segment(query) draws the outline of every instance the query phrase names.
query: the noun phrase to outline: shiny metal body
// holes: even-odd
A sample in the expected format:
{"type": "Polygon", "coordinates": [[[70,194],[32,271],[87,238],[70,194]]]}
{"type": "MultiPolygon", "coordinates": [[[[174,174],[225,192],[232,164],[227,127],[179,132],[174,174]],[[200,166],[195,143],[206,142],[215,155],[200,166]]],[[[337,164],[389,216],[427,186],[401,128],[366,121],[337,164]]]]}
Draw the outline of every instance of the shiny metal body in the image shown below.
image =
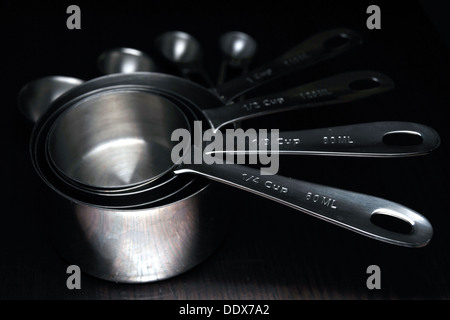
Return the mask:
{"type": "Polygon", "coordinates": [[[41,78],[31,82],[24,86],[20,91],[18,97],[18,105],[21,112],[26,118],[34,124],[46,111],[52,102],[58,98],[61,95],[71,89],[83,83],[84,81],[76,78],[63,76],[49,76],[47,77],[41,78]]]}
{"type": "Polygon", "coordinates": [[[183,273],[200,263],[212,254],[223,239],[227,230],[230,213],[226,211],[226,203],[222,203],[223,199],[220,185],[204,185],[198,190],[192,190],[191,194],[170,200],[160,205],[135,209],[112,209],[96,207],[88,204],[75,203],[61,197],[55,199],[48,217],[48,222],[53,229],[52,237],[57,250],[69,263],[78,265],[83,272],[110,281],[128,283],[137,283],[163,280],[183,273]]]}
{"type": "Polygon", "coordinates": [[[221,184],[208,184],[206,180],[187,175],[178,184],[172,185],[170,178],[166,184],[168,188],[158,186],[162,190],[149,205],[146,200],[154,192],[151,188],[134,193],[115,196],[92,194],[67,182],[55,173],[46,157],[47,139],[56,118],[78,102],[103,92],[114,92],[118,87],[126,90],[146,87],[162,88],[157,93],[179,103],[194,104],[203,102],[212,107],[221,105],[220,100],[203,88],[185,80],[168,76],[178,81],[168,81],[167,75],[152,74],[125,75],[110,75],[88,82],[84,85],[76,88],[54,102],[46,116],[36,123],[31,137],[30,148],[33,163],[39,176],[58,196],[53,198],[47,217],[47,222],[51,226],[53,241],[59,253],[71,263],[79,265],[84,272],[109,281],[132,283],[155,281],[175,276],[186,271],[206,259],[219,245],[227,229],[229,214],[226,209],[226,202],[217,206],[222,200],[221,184]],[[176,94],[168,95],[164,91],[169,83],[176,94]]]}
{"type": "Polygon", "coordinates": [[[218,85],[228,81],[227,76],[229,72],[228,68],[237,69],[242,73],[246,73],[248,70],[248,66],[253,58],[257,50],[257,42],[249,35],[239,31],[232,31],[224,34],[220,37],[219,42],[223,57],[221,63],[219,72],[218,85]]]}
{"type": "Polygon", "coordinates": [[[114,48],[106,51],[100,54],[98,58],[98,66],[100,70],[103,74],[125,73],[142,72],[156,72],[157,70],[156,66],[153,60],[145,53],[141,51],[135,49],[129,48],[114,48]]]}

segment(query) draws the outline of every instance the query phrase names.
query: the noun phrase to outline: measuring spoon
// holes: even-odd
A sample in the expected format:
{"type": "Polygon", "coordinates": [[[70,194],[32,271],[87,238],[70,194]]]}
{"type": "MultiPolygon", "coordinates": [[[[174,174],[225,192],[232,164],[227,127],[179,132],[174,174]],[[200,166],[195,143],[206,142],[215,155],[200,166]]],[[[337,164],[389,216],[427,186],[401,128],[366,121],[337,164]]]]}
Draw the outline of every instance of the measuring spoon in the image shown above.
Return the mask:
{"type": "Polygon", "coordinates": [[[333,29],[314,35],[276,59],[241,76],[216,87],[213,91],[225,102],[231,101],[236,97],[245,93],[267,82],[297,70],[311,66],[323,61],[333,58],[350,50],[358,45],[362,42],[360,35],[349,29],[333,29]]]}
{"type": "Polygon", "coordinates": [[[231,31],[222,35],[219,42],[222,53],[222,58],[218,80],[218,85],[226,82],[230,67],[234,70],[238,70],[242,73],[246,73],[249,65],[257,49],[257,43],[251,36],[245,33],[237,31],[231,31]]]}
{"type": "Polygon", "coordinates": [[[185,32],[179,31],[171,31],[163,34],[158,37],[155,42],[161,53],[165,58],[178,68],[181,73],[185,78],[193,80],[197,78],[194,76],[200,76],[199,82],[209,88],[215,87],[201,64],[203,53],[199,42],[191,35],[185,32]]]}

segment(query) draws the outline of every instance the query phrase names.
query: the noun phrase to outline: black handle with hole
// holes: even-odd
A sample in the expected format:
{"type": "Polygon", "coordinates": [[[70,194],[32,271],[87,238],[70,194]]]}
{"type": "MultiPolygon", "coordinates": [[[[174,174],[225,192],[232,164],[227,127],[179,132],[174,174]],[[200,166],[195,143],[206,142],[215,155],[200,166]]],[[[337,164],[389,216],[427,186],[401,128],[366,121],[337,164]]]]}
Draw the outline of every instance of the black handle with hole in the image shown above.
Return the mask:
{"type": "Polygon", "coordinates": [[[209,120],[214,129],[218,129],[227,124],[247,119],[290,110],[335,104],[353,101],[364,98],[390,90],[394,88],[394,82],[388,77],[382,73],[371,71],[354,71],[335,75],[330,77],[306,84],[281,92],[248,100],[225,106],[221,108],[205,110],[203,111],[209,120]]]}
{"type": "Polygon", "coordinates": [[[218,86],[214,91],[217,94],[226,102],[231,100],[267,82],[287,74],[332,58],[349,50],[363,42],[360,35],[351,30],[342,28],[340,29],[333,29],[314,35],[276,59],[272,62],[251,71],[244,75],[218,86]]]}

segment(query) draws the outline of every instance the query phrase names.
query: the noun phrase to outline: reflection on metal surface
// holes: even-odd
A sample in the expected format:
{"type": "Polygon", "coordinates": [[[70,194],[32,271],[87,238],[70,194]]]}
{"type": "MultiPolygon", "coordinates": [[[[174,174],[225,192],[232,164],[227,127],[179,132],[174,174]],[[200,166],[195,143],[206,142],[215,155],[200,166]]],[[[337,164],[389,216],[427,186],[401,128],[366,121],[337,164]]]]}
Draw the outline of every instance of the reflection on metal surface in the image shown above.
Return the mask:
{"type": "Polygon", "coordinates": [[[98,59],[98,64],[100,71],[104,74],[124,73],[143,72],[149,72],[156,71],[157,69],[152,59],[145,53],[135,49],[127,48],[115,48],[106,51],[101,54],[98,59]]]}
{"type": "Polygon", "coordinates": [[[83,80],[71,77],[59,76],[49,76],[31,82],[24,86],[19,93],[18,101],[19,109],[25,117],[33,123],[36,123],[43,113],[44,114],[49,107],[51,103],[64,93],[77,86],[83,83],[83,80]]]}
{"type": "Polygon", "coordinates": [[[188,270],[208,257],[223,239],[230,214],[221,210],[213,209],[217,202],[218,185],[212,188],[204,188],[188,197],[164,206],[137,210],[114,210],[60,201],[49,221],[54,224],[54,233],[55,244],[61,255],[80,267],[83,272],[111,281],[133,283],[155,281],[172,277],[188,270]]]}

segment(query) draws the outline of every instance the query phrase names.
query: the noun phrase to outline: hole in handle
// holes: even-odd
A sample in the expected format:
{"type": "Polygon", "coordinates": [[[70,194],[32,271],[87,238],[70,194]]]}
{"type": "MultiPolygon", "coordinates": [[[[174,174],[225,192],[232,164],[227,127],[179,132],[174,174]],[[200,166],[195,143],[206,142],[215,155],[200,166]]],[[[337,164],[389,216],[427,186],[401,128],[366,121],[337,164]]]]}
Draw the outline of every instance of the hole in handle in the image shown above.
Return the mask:
{"type": "Polygon", "coordinates": [[[382,210],[377,210],[372,213],[370,220],[373,224],[384,229],[394,232],[404,234],[410,234],[413,230],[413,224],[405,219],[399,217],[396,213],[386,209],[380,209],[382,210]]]}
{"type": "Polygon", "coordinates": [[[387,145],[394,146],[412,146],[419,145],[423,143],[423,138],[420,133],[413,131],[394,131],[384,134],[384,135],[382,139],[382,142],[387,145]]]}
{"type": "Polygon", "coordinates": [[[328,50],[336,50],[341,48],[345,46],[349,43],[351,39],[346,34],[342,33],[338,35],[326,40],[323,44],[324,48],[328,50]]]}
{"type": "Polygon", "coordinates": [[[373,89],[378,87],[382,85],[381,84],[377,78],[368,78],[364,79],[361,79],[355,80],[349,83],[349,88],[353,90],[359,91],[373,89]]]}

